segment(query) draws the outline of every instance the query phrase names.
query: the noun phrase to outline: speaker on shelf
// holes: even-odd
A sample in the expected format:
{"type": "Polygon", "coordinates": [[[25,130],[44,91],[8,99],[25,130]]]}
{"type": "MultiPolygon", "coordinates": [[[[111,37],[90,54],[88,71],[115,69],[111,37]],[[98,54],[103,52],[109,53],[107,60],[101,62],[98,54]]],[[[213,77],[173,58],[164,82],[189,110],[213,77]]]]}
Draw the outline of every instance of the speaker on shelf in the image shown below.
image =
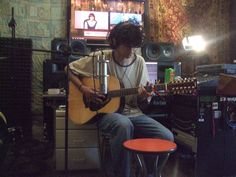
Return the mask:
{"type": "Polygon", "coordinates": [[[85,40],[81,40],[75,39],[77,40],[72,40],[71,43],[71,48],[72,52],[74,52],[82,54],[86,54],[87,53],[87,49],[86,42],[85,40]]]}
{"type": "Polygon", "coordinates": [[[146,43],[142,48],[142,55],[146,61],[150,62],[165,61],[174,61],[175,59],[175,51],[174,44],[172,43],[168,43],[160,42],[162,43],[149,42],[151,43],[146,43]]]}
{"type": "Polygon", "coordinates": [[[67,47],[68,46],[67,41],[66,39],[60,38],[54,38],[51,42],[51,50],[52,50],[56,52],[51,54],[51,59],[66,59],[66,57],[63,53],[64,49],[65,51],[67,47]]]}
{"type": "Polygon", "coordinates": [[[64,70],[65,64],[66,63],[55,63],[51,60],[46,59],[43,63],[43,91],[47,91],[48,89],[53,88],[65,89],[66,85],[66,75],[64,70]]]}
{"type": "MultiPolygon", "coordinates": [[[[67,58],[67,57],[63,52],[68,50],[68,43],[66,39],[60,38],[54,38],[51,42],[51,50],[55,51],[55,52],[51,54],[51,59],[64,60],[68,59],[67,58]]],[[[69,56],[70,60],[75,60],[81,58],[81,56],[79,55],[73,55],[73,53],[77,53],[83,55],[87,54],[87,45],[85,40],[76,39],[72,39],[70,43],[70,44],[72,55],[69,56]]]]}
{"type": "Polygon", "coordinates": [[[85,55],[88,53],[87,50],[87,44],[85,40],[76,39],[72,39],[74,40],[71,40],[71,49],[72,55],[70,57],[71,60],[75,60],[80,58],[83,57],[78,54],[85,55]],[[78,55],[75,54],[77,53],[78,55]]]}

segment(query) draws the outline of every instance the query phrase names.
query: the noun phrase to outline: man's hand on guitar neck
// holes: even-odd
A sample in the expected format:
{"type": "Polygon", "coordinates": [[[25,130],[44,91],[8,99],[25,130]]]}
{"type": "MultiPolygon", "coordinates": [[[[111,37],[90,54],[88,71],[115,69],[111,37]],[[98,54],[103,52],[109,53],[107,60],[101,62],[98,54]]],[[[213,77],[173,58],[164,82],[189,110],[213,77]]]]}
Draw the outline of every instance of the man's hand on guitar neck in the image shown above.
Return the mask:
{"type": "Polygon", "coordinates": [[[144,86],[140,86],[138,89],[138,104],[139,108],[143,111],[147,109],[152,96],[152,93],[150,92],[148,92],[150,91],[145,89],[149,87],[152,87],[152,84],[148,83],[147,82],[146,88],[144,86]]]}
{"type": "MultiPolygon", "coordinates": [[[[151,93],[147,91],[143,85],[141,85],[138,89],[138,94],[141,100],[143,99],[147,99],[149,97],[153,95],[151,93]]],[[[146,87],[153,87],[151,86],[153,85],[148,82],[146,85],[146,87]]]]}
{"type": "Polygon", "coordinates": [[[104,99],[106,98],[105,95],[97,91],[96,91],[93,89],[84,85],[82,85],[79,90],[80,90],[83,95],[83,97],[84,95],[89,102],[99,103],[103,103],[104,99]]]}

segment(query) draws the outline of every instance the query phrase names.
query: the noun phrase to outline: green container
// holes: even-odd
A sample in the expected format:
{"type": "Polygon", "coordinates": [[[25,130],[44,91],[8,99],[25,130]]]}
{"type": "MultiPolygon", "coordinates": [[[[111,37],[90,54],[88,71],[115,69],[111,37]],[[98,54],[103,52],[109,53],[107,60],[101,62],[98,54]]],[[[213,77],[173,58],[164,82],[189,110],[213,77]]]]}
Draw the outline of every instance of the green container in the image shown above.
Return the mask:
{"type": "Polygon", "coordinates": [[[172,68],[169,68],[165,69],[165,74],[164,83],[168,83],[172,81],[174,81],[175,74],[175,70],[172,68]]]}

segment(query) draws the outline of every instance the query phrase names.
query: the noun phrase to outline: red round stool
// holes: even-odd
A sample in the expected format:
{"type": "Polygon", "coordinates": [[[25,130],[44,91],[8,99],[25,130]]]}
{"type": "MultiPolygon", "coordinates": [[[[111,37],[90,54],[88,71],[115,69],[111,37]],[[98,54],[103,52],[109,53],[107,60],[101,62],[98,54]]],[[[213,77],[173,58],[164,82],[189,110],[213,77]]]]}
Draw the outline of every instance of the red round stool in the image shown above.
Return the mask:
{"type": "Polygon", "coordinates": [[[123,146],[128,150],[135,154],[136,159],[141,170],[141,176],[143,177],[147,177],[147,172],[145,164],[143,157],[144,154],[152,154],[157,155],[154,166],[154,173],[155,177],[161,177],[161,172],[170,154],[170,153],[174,152],[177,148],[177,146],[174,142],[166,140],[154,138],[137,138],[139,139],[134,139],[128,140],[123,143],[123,146]],[[158,164],[158,155],[162,155],[160,154],[165,154],[166,156],[167,157],[163,160],[162,164],[158,164]]]}

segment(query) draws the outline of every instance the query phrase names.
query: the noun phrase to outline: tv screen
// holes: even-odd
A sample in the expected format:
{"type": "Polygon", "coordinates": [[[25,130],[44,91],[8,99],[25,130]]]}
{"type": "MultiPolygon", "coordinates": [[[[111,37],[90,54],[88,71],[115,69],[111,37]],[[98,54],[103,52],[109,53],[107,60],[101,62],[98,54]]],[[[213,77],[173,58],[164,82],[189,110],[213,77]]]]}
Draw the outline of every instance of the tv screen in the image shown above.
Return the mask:
{"type": "Polygon", "coordinates": [[[108,12],[104,12],[90,11],[75,11],[75,24],[74,28],[77,29],[86,29],[97,30],[108,30],[108,12]]]}
{"type": "Polygon", "coordinates": [[[142,14],[128,13],[111,12],[110,12],[110,29],[111,29],[117,24],[124,21],[129,21],[133,22],[133,23],[138,25],[142,25],[142,14]]]}
{"type": "Polygon", "coordinates": [[[109,29],[108,16],[108,12],[89,11],[77,11],[76,9],[75,13],[74,28],[77,32],[78,33],[78,37],[90,39],[88,38],[106,38],[109,29]]]}
{"type": "Polygon", "coordinates": [[[71,39],[79,39],[105,41],[110,30],[117,24],[122,21],[126,21],[128,20],[134,23],[138,24],[143,25],[144,9],[144,0],[118,0],[120,1],[112,0],[102,0],[98,1],[90,0],[71,0],[71,4],[70,9],[71,9],[70,30],[70,35],[71,39]]]}

